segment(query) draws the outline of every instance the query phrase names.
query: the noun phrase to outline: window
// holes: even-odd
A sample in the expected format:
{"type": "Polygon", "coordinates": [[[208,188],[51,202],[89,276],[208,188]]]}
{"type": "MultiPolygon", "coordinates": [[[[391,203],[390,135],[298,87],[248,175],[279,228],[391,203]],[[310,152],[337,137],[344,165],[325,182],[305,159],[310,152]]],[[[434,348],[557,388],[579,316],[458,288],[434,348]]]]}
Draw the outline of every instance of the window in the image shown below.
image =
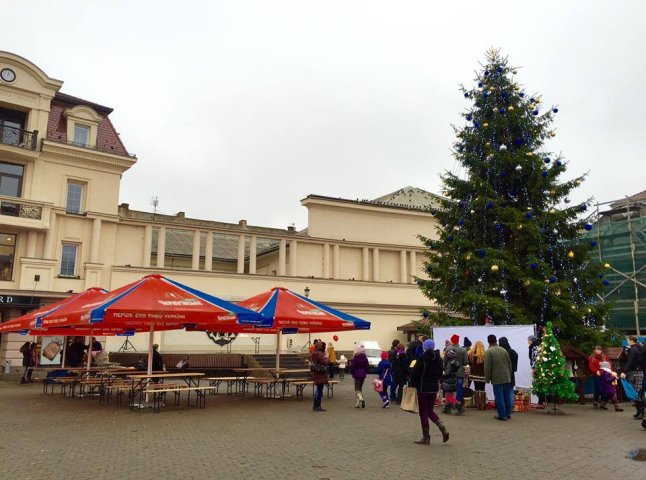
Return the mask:
{"type": "Polygon", "coordinates": [[[24,168],[22,165],[0,162],[0,195],[4,195],[8,196],[17,197],[21,197],[21,191],[24,168]]]}
{"type": "Polygon", "coordinates": [[[0,281],[12,281],[16,239],[16,235],[10,234],[0,233],[0,281]]]}
{"type": "Polygon", "coordinates": [[[84,184],[78,182],[68,181],[67,186],[66,213],[80,214],[82,212],[84,188],[84,184]]]}
{"type": "Polygon", "coordinates": [[[75,124],[74,127],[74,138],[73,143],[83,146],[88,146],[90,137],[90,127],[85,125],[75,124]]]}
{"type": "Polygon", "coordinates": [[[61,263],[60,276],[72,277],[76,276],[76,265],[77,261],[78,245],[74,244],[70,244],[64,243],[62,250],[61,263]]]}

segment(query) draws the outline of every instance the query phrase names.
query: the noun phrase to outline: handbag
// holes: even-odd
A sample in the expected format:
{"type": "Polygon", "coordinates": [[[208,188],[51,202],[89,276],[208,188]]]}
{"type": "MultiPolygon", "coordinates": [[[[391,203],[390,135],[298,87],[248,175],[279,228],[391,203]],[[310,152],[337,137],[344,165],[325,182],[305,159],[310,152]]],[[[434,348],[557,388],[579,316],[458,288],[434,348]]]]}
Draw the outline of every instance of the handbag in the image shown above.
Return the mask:
{"type": "Polygon", "coordinates": [[[413,413],[419,413],[417,390],[415,387],[408,386],[404,386],[404,388],[401,403],[401,409],[408,412],[413,413]]]}
{"type": "Polygon", "coordinates": [[[320,363],[312,363],[310,366],[310,371],[312,372],[319,373],[323,373],[327,371],[327,370],[326,366],[320,363]]]}
{"type": "Polygon", "coordinates": [[[632,384],[625,379],[621,379],[621,383],[626,397],[627,398],[632,401],[636,401],[638,397],[638,395],[632,384]]]}
{"type": "MultiPolygon", "coordinates": [[[[372,381],[373,389],[378,393],[384,392],[383,391],[384,387],[383,383],[385,382],[381,379],[377,378],[372,381]]],[[[388,369],[387,369],[384,374],[384,379],[387,377],[388,373],[388,369]]]]}

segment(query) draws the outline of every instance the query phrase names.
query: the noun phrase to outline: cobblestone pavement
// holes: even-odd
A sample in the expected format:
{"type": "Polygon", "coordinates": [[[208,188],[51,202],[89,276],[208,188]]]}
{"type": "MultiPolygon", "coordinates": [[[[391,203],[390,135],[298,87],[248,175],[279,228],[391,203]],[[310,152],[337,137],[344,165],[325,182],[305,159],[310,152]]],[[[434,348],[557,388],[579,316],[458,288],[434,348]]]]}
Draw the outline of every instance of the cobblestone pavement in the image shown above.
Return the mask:
{"type": "Polygon", "coordinates": [[[58,394],[43,396],[40,384],[22,385],[0,381],[0,476],[3,480],[22,479],[175,479],[377,479],[395,476],[399,478],[484,479],[521,478],[525,479],[646,478],[646,463],[625,458],[633,448],[646,448],[646,430],[631,418],[634,410],[628,404],[624,413],[595,410],[590,406],[564,405],[567,415],[554,417],[539,411],[518,414],[509,422],[495,421],[493,411],[479,412],[469,408],[463,417],[443,416],[452,437],[445,445],[434,428],[430,447],[412,443],[421,436],[418,417],[394,407],[382,409],[376,393],[366,388],[366,410],[354,409],[351,379],[346,378],[336,389],[334,399],[324,399],[325,413],[312,412],[311,391],[303,402],[290,397],[285,401],[228,395],[208,396],[205,410],[189,407],[165,407],[160,414],[131,412],[125,406],[101,406],[96,398],[64,398],[58,394]]]}

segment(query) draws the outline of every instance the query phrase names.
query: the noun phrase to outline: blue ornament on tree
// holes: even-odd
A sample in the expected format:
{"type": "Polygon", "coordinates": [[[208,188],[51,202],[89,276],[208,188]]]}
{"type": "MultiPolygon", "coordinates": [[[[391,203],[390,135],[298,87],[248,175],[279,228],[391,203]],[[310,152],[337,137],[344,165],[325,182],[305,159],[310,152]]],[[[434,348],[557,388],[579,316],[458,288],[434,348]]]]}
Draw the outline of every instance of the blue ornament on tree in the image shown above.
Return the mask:
{"type": "Polygon", "coordinates": [[[461,226],[464,224],[464,221],[461,219],[459,219],[457,223],[460,227],[461,226]]]}
{"type": "Polygon", "coordinates": [[[609,285],[610,282],[608,280],[604,279],[603,281],[603,285],[605,285],[605,286],[609,285]]]}
{"type": "Polygon", "coordinates": [[[484,71],[484,76],[488,76],[490,72],[487,70],[484,71]]]}
{"type": "Polygon", "coordinates": [[[592,247],[596,247],[598,244],[599,243],[595,241],[591,241],[591,245],[592,247]]]}
{"type": "Polygon", "coordinates": [[[431,273],[433,269],[432,268],[430,265],[426,267],[426,269],[427,273],[431,273]]]}
{"type": "Polygon", "coordinates": [[[447,239],[450,242],[452,242],[454,239],[453,235],[449,235],[447,239]]]}
{"type": "Polygon", "coordinates": [[[584,203],[583,202],[580,206],[580,210],[581,212],[585,212],[587,209],[587,205],[584,203]]]}
{"type": "Polygon", "coordinates": [[[594,226],[590,223],[586,223],[584,227],[586,229],[584,230],[591,231],[593,227],[594,226]]]}
{"type": "Polygon", "coordinates": [[[543,172],[542,170],[542,175],[543,177],[547,177],[548,175],[548,171],[544,170],[543,172]]]}
{"type": "Polygon", "coordinates": [[[471,121],[472,120],[472,116],[470,115],[469,115],[466,117],[467,121],[471,121]]]}
{"type": "Polygon", "coordinates": [[[556,166],[558,167],[562,166],[562,162],[560,160],[556,162],[556,166]]]}
{"type": "Polygon", "coordinates": [[[495,205],[493,201],[489,201],[489,203],[488,201],[485,208],[491,208],[495,205]]]}
{"type": "Polygon", "coordinates": [[[473,123],[474,127],[478,127],[480,126],[479,122],[475,121],[473,123]]]}
{"type": "Polygon", "coordinates": [[[482,87],[483,85],[483,83],[482,82],[478,82],[478,87],[482,87]]]}
{"type": "Polygon", "coordinates": [[[466,93],[465,91],[464,96],[466,98],[470,97],[469,96],[469,93],[466,93]]]}
{"type": "Polygon", "coordinates": [[[524,142],[522,138],[519,138],[514,140],[514,144],[517,146],[519,146],[523,145],[524,142]]]}
{"type": "Polygon", "coordinates": [[[431,213],[434,217],[436,214],[436,210],[431,210],[431,213]]]}
{"type": "Polygon", "coordinates": [[[558,113],[559,109],[558,111],[558,108],[553,108],[553,113],[558,113]]]}
{"type": "Polygon", "coordinates": [[[547,158],[544,158],[544,162],[547,164],[548,164],[552,161],[551,160],[549,157],[545,157],[547,158]]]}
{"type": "Polygon", "coordinates": [[[549,279],[550,284],[551,283],[555,283],[556,282],[556,278],[553,276],[552,275],[549,279]]]}
{"type": "Polygon", "coordinates": [[[539,115],[539,111],[537,110],[535,110],[531,113],[535,116],[539,115]]]}
{"type": "Polygon", "coordinates": [[[424,317],[422,318],[427,318],[429,317],[429,313],[426,311],[424,311],[422,315],[424,317]]]}
{"type": "Polygon", "coordinates": [[[604,277],[604,274],[598,274],[598,278],[600,278],[600,279],[604,277]]]}
{"type": "Polygon", "coordinates": [[[528,219],[532,219],[532,214],[529,212],[527,212],[525,216],[528,219]]]}
{"type": "Polygon", "coordinates": [[[498,67],[497,70],[498,73],[502,73],[503,72],[503,68],[502,67],[498,67]]]}
{"type": "Polygon", "coordinates": [[[486,249],[480,249],[478,252],[478,253],[481,258],[485,258],[486,256],[486,249]]]}
{"type": "Polygon", "coordinates": [[[508,96],[508,95],[506,91],[502,91],[501,94],[502,97],[505,98],[508,96]]]}
{"type": "Polygon", "coordinates": [[[530,266],[533,269],[535,269],[539,266],[535,263],[531,263],[530,266]]]}
{"type": "Polygon", "coordinates": [[[486,98],[488,97],[488,93],[486,92],[487,91],[483,92],[483,97],[486,98]]]}
{"type": "Polygon", "coordinates": [[[533,103],[535,103],[535,99],[532,97],[531,99],[530,97],[530,102],[533,103]]]}
{"type": "Polygon", "coordinates": [[[523,92],[520,92],[519,95],[522,99],[525,95],[523,92]]]}
{"type": "Polygon", "coordinates": [[[499,113],[504,114],[505,112],[505,108],[500,108],[499,111],[499,113]]]}

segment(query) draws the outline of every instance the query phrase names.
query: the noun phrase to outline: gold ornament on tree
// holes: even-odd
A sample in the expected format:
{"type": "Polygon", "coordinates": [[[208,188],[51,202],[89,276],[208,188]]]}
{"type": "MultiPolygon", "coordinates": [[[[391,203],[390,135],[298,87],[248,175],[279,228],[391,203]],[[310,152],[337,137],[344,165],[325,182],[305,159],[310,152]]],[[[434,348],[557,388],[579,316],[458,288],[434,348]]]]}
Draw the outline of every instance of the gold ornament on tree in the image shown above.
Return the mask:
{"type": "Polygon", "coordinates": [[[499,269],[498,265],[492,265],[491,267],[491,271],[494,273],[498,272],[499,270],[499,269]]]}
{"type": "Polygon", "coordinates": [[[568,257],[568,258],[572,259],[576,256],[575,255],[573,251],[569,251],[567,255],[568,257]]]}

